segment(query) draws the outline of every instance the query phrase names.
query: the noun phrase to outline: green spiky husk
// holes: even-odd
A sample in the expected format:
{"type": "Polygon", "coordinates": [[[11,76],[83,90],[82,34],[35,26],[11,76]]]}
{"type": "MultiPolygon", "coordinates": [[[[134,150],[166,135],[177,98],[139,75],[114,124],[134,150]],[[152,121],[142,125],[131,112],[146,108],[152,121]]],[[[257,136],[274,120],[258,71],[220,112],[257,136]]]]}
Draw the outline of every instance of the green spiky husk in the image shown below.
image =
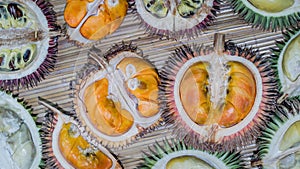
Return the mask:
{"type": "MultiPolygon", "coordinates": [[[[283,51],[283,50],[290,40],[293,37],[300,31],[300,27],[295,27],[297,28],[289,29],[288,29],[282,33],[283,37],[283,40],[279,41],[276,41],[276,46],[275,48],[271,48],[272,56],[272,66],[276,72],[276,75],[279,82],[278,84],[279,90],[281,93],[282,95],[282,85],[280,81],[278,69],[279,66],[282,66],[278,63],[280,55],[283,51]]],[[[299,98],[300,100],[300,96],[296,96],[294,97],[291,98],[299,98]]]]}
{"type": "Polygon", "coordinates": [[[264,16],[260,14],[258,14],[253,11],[244,4],[242,0],[228,0],[233,8],[235,12],[239,13],[240,16],[247,22],[253,25],[253,27],[258,28],[259,28],[266,31],[269,30],[273,31],[282,30],[286,28],[290,27],[294,25],[297,25],[300,20],[300,11],[296,12],[292,14],[278,17],[264,16]]]}
{"type": "Polygon", "coordinates": [[[289,99],[282,102],[282,104],[276,106],[276,111],[275,109],[274,115],[270,120],[267,126],[263,131],[262,129],[262,135],[258,138],[257,143],[258,141],[258,149],[257,158],[259,159],[255,159],[252,161],[258,161],[264,158],[269,152],[270,145],[274,136],[281,126],[283,126],[287,121],[300,113],[300,100],[295,98],[293,99],[289,99]]]}
{"type": "Polygon", "coordinates": [[[157,162],[159,160],[166,156],[175,152],[188,150],[192,150],[205,152],[212,156],[216,157],[226,165],[228,169],[237,169],[241,168],[241,166],[240,162],[241,162],[239,154],[234,152],[217,152],[213,153],[209,151],[204,151],[199,149],[195,149],[192,147],[187,145],[183,142],[179,141],[171,140],[171,144],[169,141],[165,140],[163,142],[163,146],[162,146],[158,143],[154,144],[152,149],[149,147],[150,154],[144,152],[144,163],[139,165],[138,169],[151,169],[157,162]]]}

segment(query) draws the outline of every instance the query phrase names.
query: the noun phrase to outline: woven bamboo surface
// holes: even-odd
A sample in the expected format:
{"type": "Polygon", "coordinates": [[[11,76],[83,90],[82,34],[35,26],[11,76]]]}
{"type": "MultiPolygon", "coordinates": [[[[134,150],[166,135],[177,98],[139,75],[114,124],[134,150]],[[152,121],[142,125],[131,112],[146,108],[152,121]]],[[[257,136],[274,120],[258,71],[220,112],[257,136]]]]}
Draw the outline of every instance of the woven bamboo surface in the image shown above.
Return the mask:
{"type": "MultiPolygon", "coordinates": [[[[270,48],[275,46],[275,40],[282,40],[281,32],[271,33],[273,32],[264,32],[260,30],[252,28],[237,16],[232,10],[228,4],[222,4],[221,9],[215,21],[196,38],[192,39],[169,40],[165,38],[152,37],[148,36],[140,25],[140,21],[136,19],[136,15],[131,13],[126,16],[125,20],[119,29],[96,44],[96,46],[105,52],[114,44],[123,41],[131,41],[141,49],[143,50],[143,54],[156,65],[159,71],[163,67],[164,63],[177,46],[178,47],[183,44],[197,44],[212,45],[213,41],[214,33],[222,33],[226,34],[226,40],[231,40],[237,44],[244,45],[259,49],[260,53],[268,53],[270,48]]],[[[57,104],[66,111],[72,111],[72,90],[70,90],[70,82],[75,79],[76,73],[87,61],[87,54],[90,47],[79,47],[68,41],[65,37],[61,37],[59,43],[59,50],[55,70],[42,81],[37,87],[30,89],[24,89],[20,90],[20,96],[26,99],[30,105],[34,106],[34,113],[42,113],[46,111],[44,107],[38,104],[38,96],[57,104]]],[[[157,141],[159,142],[164,139],[172,137],[170,134],[170,127],[163,127],[156,131],[148,134],[134,143],[122,149],[116,150],[112,150],[121,162],[125,169],[130,169],[135,168],[142,159],[142,151],[149,152],[148,147],[157,141]]],[[[63,13],[65,5],[65,0],[50,0],[57,14],[58,24],[64,25],[63,13]]],[[[248,153],[245,153],[246,160],[248,153]]]]}

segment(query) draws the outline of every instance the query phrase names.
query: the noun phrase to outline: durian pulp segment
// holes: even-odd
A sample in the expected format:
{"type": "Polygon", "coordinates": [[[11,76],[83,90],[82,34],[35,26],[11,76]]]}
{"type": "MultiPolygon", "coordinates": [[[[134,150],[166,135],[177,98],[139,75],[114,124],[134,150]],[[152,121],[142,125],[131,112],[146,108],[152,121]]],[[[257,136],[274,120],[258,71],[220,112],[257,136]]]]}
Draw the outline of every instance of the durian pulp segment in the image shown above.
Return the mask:
{"type": "Polygon", "coordinates": [[[169,154],[164,154],[164,156],[156,162],[152,169],[160,169],[164,168],[169,169],[183,169],[181,168],[188,169],[224,169],[228,168],[224,162],[220,159],[216,157],[215,156],[202,151],[192,150],[182,150],[180,151],[176,151],[169,154]]]}
{"type": "Polygon", "coordinates": [[[0,153],[0,159],[1,167],[4,167],[6,169],[23,169],[36,168],[39,166],[41,159],[41,147],[40,149],[41,141],[37,128],[34,121],[27,110],[15,99],[0,90],[0,153]]]}
{"type": "Polygon", "coordinates": [[[264,11],[273,13],[280,12],[284,10],[293,6],[295,0],[249,0],[250,3],[257,8],[264,11]]]}
{"type": "Polygon", "coordinates": [[[146,8],[145,5],[149,4],[148,0],[135,0],[137,11],[142,19],[149,25],[159,30],[169,31],[173,32],[190,29],[194,27],[200,23],[204,21],[213,5],[214,0],[207,0],[202,3],[202,1],[196,1],[186,0],[182,1],[177,4],[176,0],[172,0],[164,1],[160,0],[146,8]],[[185,18],[180,15],[180,12],[178,12],[178,9],[182,10],[181,13],[186,13],[195,12],[195,15],[189,16],[185,18]],[[201,6],[205,6],[205,10],[198,9],[200,2],[201,6]],[[181,6],[178,8],[179,4],[181,6]],[[194,6],[195,7],[191,7],[191,5],[194,6]]]}
{"type": "Polygon", "coordinates": [[[257,14],[267,17],[278,17],[285,16],[296,13],[300,11],[300,0],[239,0],[237,1],[242,1],[245,6],[253,11],[257,14]],[[271,12],[273,11],[278,11],[276,12],[271,12]]]}
{"type": "Polygon", "coordinates": [[[79,41],[81,43],[86,43],[94,41],[99,40],[109,34],[113,33],[120,26],[123,21],[125,17],[127,12],[128,4],[126,0],[99,0],[95,1],[87,0],[82,1],[68,1],[64,12],[64,16],[66,21],[70,27],[68,28],[68,32],[70,39],[79,41]]]}
{"type": "Polygon", "coordinates": [[[86,169],[84,168],[96,169],[98,168],[107,169],[111,168],[112,164],[112,160],[103,153],[89,144],[80,134],[80,132],[76,125],[75,125],[71,123],[67,123],[63,125],[59,135],[59,147],[61,152],[65,158],[74,168],[79,169],[86,169]]]}
{"type": "Polygon", "coordinates": [[[291,97],[300,95],[300,77],[299,79],[300,73],[300,30],[297,34],[292,37],[291,38],[286,44],[286,45],[282,50],[279,57],[278,62],[278,68],[279,78],[282,86],[281,91],[287,94],[291,97]]]}
{"type": "MultiPolygon", "coordinates": [[[[79,114],[83,122],[87,125],[87,129],[91,131],[93,135],[97,136],[100,140],[104,140],[111,143],[121,143],[119,142],[127,143],[125,142],[138,134],[140,129],[149,127],[155,124],[160,117],[157,100],[157,86],[152,85],[159,82],[153,82],[157,80],[158,76],[154,69],[142,68],[144,67],[138,68],[140,64],[144,64],[142,58],[133,52],[124,51],[116,55],[103,70],[99,71],[93,73],[81,83],[77,99],[78,104],[84,104],[87,106],[79,106],[79,114]],[[118,117],[115,122],[120,121],[124,126],[126,128],[117,134],[116,132],[106,133],[101,131],[95,126],[86,112],[93,111],[88,108],[94,108],[90,105],[97,105],[96,100],[95,92],[91,86],[101,81],[106,78],[108,86],[104,87],[107,89],[106,98],[114,103],[108,106],[114,105],[116,111],[115,112],[114,117],[118,117]],[[131,58],[135,61],[130,64],[126,64],[127,61],[131,62],[131,58]],[[84,94],[94,95],[92,99],[84,94]],[[146,84],[140,85],[140,84],[141,79],[146,84]],[[138,88],[141,86],[142,88],[146,87],[145,90],[138,88]],[[143,77],[143,73],[148,76],[143,77]],[[136,66],[135,63],[141,63],[136,66]],[[121,116],[119,111],[123,112],[121,116]],[[155,103],[151,101],[155,99],[155,103]],[[132,78],[133,73],[137,73],[133,76],[132,78]],[[151,111],[146,110],[151,108],[151,111]],[[86,97],[89,100],[85,100],[86,97]],[[153,108],[156,111],[152,111],[153,108]]],[[[113,116],[107,113],[105,118],[110,118],[113,116]]],[[[100,109],[98,109],[99,113],[104,113],[100,111],[100,109]]]]}
{"type": "Polygon", "coordinates": [[[166,168],[167,169],[183,169],[181,168],[190,169],[214,169],[211,166],[204,161],[196,157],[192,156],[180,156],[182,157],[177,157],[172,159],[167,163],[166,168]]]}
{"type": "MultiPolygon", "coordinates": [[[[111,167],[107,168],[112,169],[117,168],[119,165],[117,161],[111,153],[105,148],[99,144],[96,146],[93,145],[88,143],[82,135],[78,132],[79,130],[76,123],[68,116],[62,114],[58,116],[58,120],[54,129],[52,136],[52,147],[53,153],[56,158],[62,167],[70,169],[74,169],[78,167],[79,166],[85,168],[87,168],[83,166],[89,163],[94,163],[96,165],[99,161],[97,158],[101,157],[100,162],[104,162],[111,167]],[[69,140],[69,143],[73,143],[79,145],[73,147],[73,151],[72,150],[71,150],[65,154],[63,154],[63,152],[60,148],[62,145],[67,143],[69,140]],[[96,155],[92,158],[88,158],[84,157],[83,153],[87,154],[88,149],[86,149],[86,152],[82,151],[86,148],[83,147],[94,147],[92,148],[96,153],[97,151],[96,155]],[[68,133],[70,137],[65,139],[64,139],[60,136],[66,136],[66,132],[69,126],[73,124],[75,128],[74,132],[68,132],[68,133]],[[81,158],[72,162],[76,163],[77,167],[70,163],[68,160],[70,160],[73,158],[77,158],[78,156],[81,158]],[[64,158],[66,154],[70,158],[68,159],[64,158]],[[79,153],[78,151],[79,149],[83,154],[79,153]],[[73,157],[70,156],[72,152],[73,152],[73,157]],[[76,140],[76,138],[79,138],[79,141],[76,140]],[[76,127],[78,130],[76,132],[76,127]]],[[[63,148],[67,148],[71,145],[67,145],[63,148]]]]}
{"type": "Polygon", "coordinates": [[[251,122],[258,110],[262,97],[262,80],[259,71],[253,63],[243,58],[226,55],[216,58],[215,53],[212,53],[206,56],[196,57],[186,62],[177,74],[174,89],[174,94],[176,106],[183,121],[196,132],[206,137],[211,137],[212,132],[216,132],[214,138],[209,138],[217,140],[225,136],[231,135],[244,128],[247,124],[251,122]],[[190,73],[189,69],[194,65],[201,67],[202,66],[197,65],[203,63],[207,65],[204,71],[200,69],[195,69],[200,76],[191,78],[185,83],[185,73],[188,77],[190,73]],[[199,93],[193,93],[183,86],[189,85],[191,88],[195,88],[199,93]],[[189,102],[188,97],[199,97],[196,101],[189,102]],[[201,75],[202,73],[205,80],[201,82],[201,75]],[[229,78],[228,74],[233,77],[229,78]],[[197,85],[190,85],[196,83],[197,85]],[[198,114],[194,113],[198,111],[198,114]]]}

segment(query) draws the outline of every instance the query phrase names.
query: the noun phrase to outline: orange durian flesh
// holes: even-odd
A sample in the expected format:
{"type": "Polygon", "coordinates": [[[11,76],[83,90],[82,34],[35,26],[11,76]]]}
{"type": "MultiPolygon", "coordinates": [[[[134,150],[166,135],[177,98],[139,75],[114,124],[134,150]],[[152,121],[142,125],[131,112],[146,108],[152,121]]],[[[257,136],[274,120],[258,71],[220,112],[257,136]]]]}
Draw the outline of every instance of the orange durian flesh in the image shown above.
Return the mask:
{"type": "Polygon", "coordinates": [[[208,84],[208,74],[206,66],[208,66],[204,63],[198,63],[190,67],[190,68],[185,74],[182,81],[181,80],[180,90],[180,94],[182,103],[184,108],[188,114],[188,115],[195,123],[203,125],[207,121],[210,105],[210,101],[206,87],[208,84]]]}
{"type": "Polygon", "coordinates": [[[256,83],[254,78],[250,70],[246,67],[240,63],[236,62],[229,62],[228,65],[230,66],[230,70],[229,75],[231,79],[229,82],[228,88],[228,92],[225,103],[225,106],[223,110],[222,116],[219,122],[220,125],[224,127],[229,127],[234,125],[238,123],[244,119],[250,112],[254,103],[256,94],[256,83]]]}
{"type": "Polygon", "coordinates": [[[123,134],[129,130],[133,124],[133,118],[131,114],[126,110],[121,108],[121,103],[116,101],[116,102],[111,99],[107,98],[108,94],[109,81],[105,78],[102,79],[97,81],[87,87],[84,93],[84,100],[88,115],[89,118],[92,123],[98,130],[107,135],[114,136],[123,134]]]}
{"type": "Polygon", "coordinates": [[[64,18],[66,22],[70,27],[74,28],[78,26],[81,21],[87,13],[87,4],[89,3],[88,1],[74,0],[68,0],[67,3],[66,7],[64,11],[64,18]]]}
{"type": "Polygon", "coordinates": [[[109,34],[110,34],[116,30],[121,24],[127,12],[128,4],[126,0],[117,0],[118,4],[114,6],[110,6],[108,0],[105,0],[103,4],[99,6],[97,15],[91,16],[86,20],[80,29],[81,34],[86,38],[92,40],[98,40],[109,34]]]}
{"type": "Polygon", "coordinates": [[[62,154],[65,158],[74,168],[81,169],[110,169],[112,165],[112,160],[107,156],[99,150],[95,150],[94,149],[92,153],[84,153],[83,150],[91,149],[92,148],[90,144],[80,135],[77,135],[73,133],[71,129],[72,123],[65,123],[67,124],[63,124],[62,128],[59,134],[59,148],[62,154]]]}
{"type": "Polygon", "coordinates": [[[209,73],[207,67],[207,63],[200,62],[195,64],[188,69],[184,75],[180,85],[180,94],[181,100],[183,107],[190,118],[196,123],[200,125],[208,125],[217,124],[222,127],[230,127],[237,124],[245,118],[251,110],[255,100],[256,92],[256,85],[255,80],[250,70],[245,66],[240,63],[236,62],[228,62],[227,64],[230,68],[228,75],[230,79],[227,86],[227,94],[223,101],[222,105],[216,105],[220,103],[212,103],[210,100],[210,94],[208,90],[209,86],[209,73]]]}
{"type": "MultiPolygon", "coordinates": [[[[137,88],[133,90],[129,88],[127,88],[128,91],[138,99],[138,110],[142,116],[146,117],[150,117],[155,115],[159,112],[158,93],[158,86],[160,82],[158,75],[155,69],[152,65],[139,58],[129,57],[124,59],[118,64],[117,68],[121,70],[125,75],[126,73],[126,69],[127,65],[132,64],[135,68],[135,73],[133,73],[129,79],[137,79],[137,80],[139,84],[137,88]]],[[[128,82],[129,82],[127,79],[127,86],[129,85],[128,82]]]]}

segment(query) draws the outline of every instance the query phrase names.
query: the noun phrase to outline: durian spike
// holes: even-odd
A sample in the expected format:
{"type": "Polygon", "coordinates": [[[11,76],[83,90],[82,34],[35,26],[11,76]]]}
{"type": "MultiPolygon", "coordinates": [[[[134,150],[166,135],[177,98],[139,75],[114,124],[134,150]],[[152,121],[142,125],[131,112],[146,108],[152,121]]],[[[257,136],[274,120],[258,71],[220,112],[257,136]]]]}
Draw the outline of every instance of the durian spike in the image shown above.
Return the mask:
{"type": "Polygon", "coordinates": [[[277,103],[280,104],[289,96],[287,93],[284,93],[283,95],[278,98],[277,103]]]}
{"type": "Polygon", "coordinates": [[[217,33],[215,34],[214,35],[214,49],[216,53],[220,56],[222,56],[224,54],[225,48],[225,34],[217,33]]]}
{"type": "Polygon", "coordinates": [[[61,117],[64,123],[66,123],[67,120],[64,118],[64,114],[59,110],[53,106],[48,103],[47,102],[46,100],[40,97],[38,97],[38,103],[44,106],[52,111],[61,117]]]}
{"type": "Polygon", "coordinates": [[[96,15],[98,14],[99,6],[102,4],[104,4],[104,0],[96,0],[98,1],[94,1],[91,5],[92,7],[84,17],[76,28],[72,33],[70,36],[70,39],[76,39],[73,37],[78,35],[76,34],[85,22],[90,16],[96,15]]]}
{"type": "Polygon", "coordinates": [[[95,61],[96,61],[99,66],[103,69],[107,70],[107,69],[109,65],[108,66],[108,61],[103,58],[97,54],[95,50],[99,50],[97,48],[93,48],[89,54],[89,57],[95,61]]]}

